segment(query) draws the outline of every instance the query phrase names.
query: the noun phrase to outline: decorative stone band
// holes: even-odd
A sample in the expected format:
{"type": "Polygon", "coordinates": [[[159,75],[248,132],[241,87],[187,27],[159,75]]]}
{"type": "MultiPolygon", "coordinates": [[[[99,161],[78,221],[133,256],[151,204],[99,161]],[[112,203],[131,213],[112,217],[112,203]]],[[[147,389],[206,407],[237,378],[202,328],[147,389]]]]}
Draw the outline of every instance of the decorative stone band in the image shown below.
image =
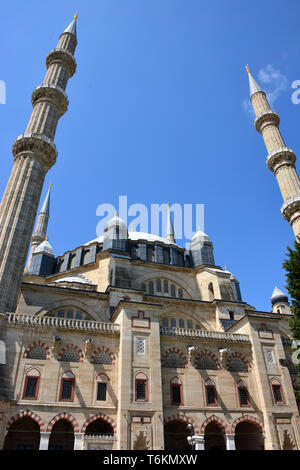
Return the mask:
{"type": "Polygon", "coordinates": [[[51,139],[45,136],[40,134],[31,133],[25,134],[18,136],[13,145],[12,149],[12,153],[15,158],[18,158],[26,154],[33,154],[33,156],[40,158],[47,168],[48,170],[55,164],[57,157],[57,150],[55,145],[51,139]]]}
{"type": "Polygon", "coordinates": [[[296,196],[294,197],[289,199],[285,201],[281,208],[281,211],[282,215],[286,220],[291,221],[291,217],[292,219],[295,214],[297,219],[299,217],[300,217],[300,196],[296,196]],[[298,211],[299,215],[296,215],[298,211]]]}
{"type": "Polygon", "coordinates": [[[201,338],[211,340],[219,340],[228,342],[243,343],[250,343],[249,335],[213,331],[205,330],[199,330],[180,328],[175,327],[171,328],[167,327],[161,327],[159,332],[163,335],[174,336],[181,336],[193,339],[197,339],[201,338]]]}
{"type": "Polygon", "coordinates": [[[76,61],[73,55],[69,52],[63,49],[57,48],[49,52],[49,53],[46,59],[46,63],[47,69],[49,68],[52,63],[59,62],[63,64],[63,65],[67,67],[69,75],[69,79],[70,78],[75,74],[77,66],[76,61]]]}
{"type": "Polygon", "coordinates": [[[8,316],[8,323],[15,324],[13,325],[20,324],[36,327],[52,327],[60,329],[79,330],[101,332],[111,334],[119,334],[119,326],[111,323],[105,322],[90,321],[84,320],[67,319],[52,317],[32,315],[9,313],[8,316]]]}
{"type": "Polygon", "coordinates": [[[67,111],[69,102],[67,95],[62,88],[55,85],[49,84],[42,84],[34,89],[31,100],[33,107],[36,102],[40,100],[49,100],[54,103],[60,114],[60,117],[67,111]]]}
{"type": "Polygon", "coordinates": [[[275,111],[269,110],[265,112],[264,112],[257,116],[254,122],[255,129],[260,133],[261,133],[264,127],[271,124],[278,126],[279,126],[280,121],[280,117],[275,111]]]}
{"type": "Polygon", "coordinates": [[[95,434],[91,435],[87,435],[82,438],[86,441],[93,442],[105,442],[116,441],[118,440],[118,436],[116,435],[100,435],[95,434]]]}
{"type": "Polygon", "coordinates": [[[293,150],[285,147],[286,148],[280,148],[268,155],[266,161],[267,167],[274,173],[276,173],[279,168],[284,165],[290,165],[294,166],[296,160],[296,156],[293,150]]]}

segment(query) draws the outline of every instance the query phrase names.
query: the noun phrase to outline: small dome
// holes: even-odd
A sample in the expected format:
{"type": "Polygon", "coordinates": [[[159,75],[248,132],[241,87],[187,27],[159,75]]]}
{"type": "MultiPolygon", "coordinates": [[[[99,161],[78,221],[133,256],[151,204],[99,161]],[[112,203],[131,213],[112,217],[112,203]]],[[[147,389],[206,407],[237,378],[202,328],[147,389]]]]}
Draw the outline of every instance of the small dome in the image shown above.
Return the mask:
{"type": "Polygon", "coordinates": [[[125,222],[116,214],[113,218],[109,220],[106,226],[106,228],[109,228],[115,226],[123,227],[127,229],[125,222]]]}
{"type": "Polygon", "coordinates": [[[289,302],[288,299],[287,295],[282,292],[278,287],[275,287],[275,288],[272,295],[271,300],[272,305],[279,302],[289,302]]]}
{"type": "Polygon", "coordinates": [[[192,239],[192,241],[196,241],[194,240],[198,239],[202,241],[206,241],[211,242],[211,241],[208,235],[201,230],[199,226],[199,228],[198,230],[195,234],[192,239]]]}
{"type": "Polygon", "coordinates": [[[52,247],[51,246],[48,240],[49,239],[45,239],[41,244],[37,246],[38,247],[34,250],[34,254],[39,253],[46,253],[54,256],[54,252],[52,247]]]}

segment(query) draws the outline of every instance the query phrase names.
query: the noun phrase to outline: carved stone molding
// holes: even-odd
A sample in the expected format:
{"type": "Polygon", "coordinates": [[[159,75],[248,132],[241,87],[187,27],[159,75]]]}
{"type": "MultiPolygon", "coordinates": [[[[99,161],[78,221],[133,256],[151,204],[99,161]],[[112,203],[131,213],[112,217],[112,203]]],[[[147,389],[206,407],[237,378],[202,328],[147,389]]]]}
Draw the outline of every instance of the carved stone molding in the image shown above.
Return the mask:
{"type": "Polygon", "coordinates": [[[57,86],[49,84],[44,84],[35,88],[32,95],[31,101],[33,106],[37,101],[42,100],[49,100],[54,103],[60,113],[60,117],[67,111],[69,102],[66,94],[63,89],[57,86]]]}
{"type": "Polygon", "coordinates": [[[278,126],[279,126],[280,121],[280,117],[279,116],[275,111],[270,110],[265,112],[264,112],[257,116],[254,122],[255,129],[260,133],[261,133],[264,127],[271,124],[278,126]]]}
{"type": "Polygon", "coordinates": [[[12,149],[12,153],[15,159],[25,155],[29,155],[40,159],[48,170],[55,164],[57,157],[57,150],[55,145],[52,140],[45,136],[40,134],[29,133],[18,136],[13,145],[12,149]]]}
{"type": "Polygon", "coordinates": [[[56,48],[49,52],[49,53],[46,59],[46,62],[47,70],[53,62],[60,62],[65,66],[67,67],[70,79],[73,76],[76,71],[77,65],[75,59],[72,54],[65,50],[64,49],[56,48]]]}
{"type": "Polygon", "coordinates": [[[281,166],[286,165],[290,166],[294,166],[296,160],[296,156],[292,149],[286,148],[280,148],[273,152],[269,155],[267,156],[266,163],[269,170],[276,174],[276,173],[281,166]]]}

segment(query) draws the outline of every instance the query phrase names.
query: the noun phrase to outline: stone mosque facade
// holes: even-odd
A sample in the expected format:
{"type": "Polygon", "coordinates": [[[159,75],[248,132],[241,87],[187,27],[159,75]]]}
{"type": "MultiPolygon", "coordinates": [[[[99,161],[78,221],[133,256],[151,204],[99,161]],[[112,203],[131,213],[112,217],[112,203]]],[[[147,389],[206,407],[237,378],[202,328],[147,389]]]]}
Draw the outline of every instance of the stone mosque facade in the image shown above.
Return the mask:
{"type": "MultiPolygon", "coordinates": [[[[7,450],[81,450],[88,449],[143,450],[262,450],[300,450],[299,408],[295,398],[297,371],[293,361],[292,339],[288,321],[292,316],[287,296],[276,287],[271,299],[270,312],[258,311],[243,299],[238,278],[215,262],[211,238],[199,229],[192,239],[189,250],[177,245],[169,207],[165,237],[130,231],[117,213],[107,224],[102,236],[56,257],[47,236],[50,213],[51,187],[38,213],[39,203],[46,173],[56,163],[57,151],[53,141],[58,120],[67,110],[68,100],[65,90],[68,81],[77,70],[74,55],[77,42],[76,17],[60,36],[57,47],[48,54],[46,62],[47,71],[43,84],[34,89],[32,97],[33,111],[25,133],[18,137],[13,145],[14,164],[0,208],[0,448],[7,450]]],[[[276,176],[284,199],[282,214],[290,223],[297,236],[300,229],[300,192],[294,152],[286,147],[279,131],[279,117],[269,106],[266,96],[248,70],[251,100],[256,113],[255,127],[263,135],[268,151],[267,165],[276,176]]]]}

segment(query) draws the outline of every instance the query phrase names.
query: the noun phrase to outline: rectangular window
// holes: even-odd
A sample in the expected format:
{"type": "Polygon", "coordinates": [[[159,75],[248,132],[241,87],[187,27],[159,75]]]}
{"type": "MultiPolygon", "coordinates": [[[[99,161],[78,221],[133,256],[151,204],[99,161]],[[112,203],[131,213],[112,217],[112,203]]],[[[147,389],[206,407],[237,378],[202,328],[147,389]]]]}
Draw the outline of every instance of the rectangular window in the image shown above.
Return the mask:
{"type": "Polygon", "coordinates": [[[269,364],[273,364],[275,363],[273,350],[266,350],[266,357],[267,361],[269,364]]]}
{"type": "Polygon", "coordinates": [[[283,403],[283,399],[281,391],[281,386],[279,385],[272,385],[273,392],[275,403],[283,403]]]}
{"type": "Polygon", "coordinates": [[[38,378],[36,377],[27,377],[26,380],[25,387],[25,391],[23,399],[24,398],[36,399],[37,388],[38,378]]]}
{"type": "Polygon", "coordinates": [[[106,396],[107,384],[105,383],[99,383],[98,381],[97,388],[97,401],[106,401],[106,396]]]}
{"type": "Polygon", "coordinates": [[[74,383],[73,379],[62,379],[61,398],[59,399],[63,400],[72,401],[73,399],[73,391],[74,383]]]}
{"type": "Polygon", "coordinates": [[[248,393],[247,389],[244,387],[239,387],[239,395],[240,405],[243,406],[248,406],[249,402],[248,393]]]}
{"type": "Polygon", "coordinates": [[[136,353],[140,355],[144,355],[145,353],[145,341],[147,341],[143,338],[136,338],[136,353]]]}
{"type": "Polygon", "coordinates": [[[172,384],[171,389],[171,404],[174,405],[181,405],[181,385],[177,384],[172,384]]]}
{"type": "Polygon", "coordinates": [[[207,401],[207,405],[212,405],[216,404],[216,394],[215,387],[212,385],[208,385],[210,386],[206,386],[207,401]]]}
{"type": "Polygon", "coordinates": [[[136,385],[136,400],[145,401],[146,399],[146,381],[142,380],[137,380],[136,385]]]}

